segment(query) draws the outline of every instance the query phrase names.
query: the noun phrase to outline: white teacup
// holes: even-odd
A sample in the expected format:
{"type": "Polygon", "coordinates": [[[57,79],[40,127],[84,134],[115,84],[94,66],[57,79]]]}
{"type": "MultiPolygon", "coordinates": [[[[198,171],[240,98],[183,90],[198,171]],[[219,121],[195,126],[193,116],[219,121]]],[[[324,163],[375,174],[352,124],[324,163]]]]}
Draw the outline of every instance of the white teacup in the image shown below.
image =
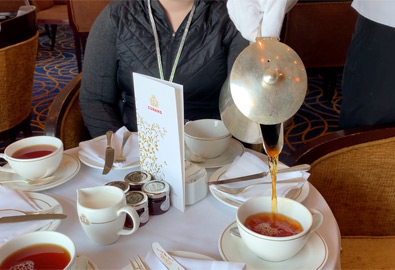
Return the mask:
{"type": "Polygon", "coordinates": [[[77,190],[77,210],[81,226],[89,238],[94,242],[100,245],[106,245],[111,244],[117,241],[120,235],[129,235],[135,232],[139,228],[140,222],[138,213],[131,207],[126,205],[125,193],[117,187],[111,186],[100,186],[96,187],[86,188],[77,190]],[[126,214],[130,216],[133,223],[133,229],[124,229],[126,214]]]}
{"type": "Polygon", "coordinates": [[[299,222],[303,228],[302,232],[291,236],[279,237],[262,235],[247,228],[244,224],[246,220],[250,215],[257,214],[262,212],[271,213],[271,196],[262,196],[253,198],[245,202],[238,208],[236,216],[238,229],[239,229],[242,240],[251,251],[261,258],[268,261],[281,261],[286,260],[294,256],[303,248],[311,234],[319,228],[323,220],[323,216],[317,209],[309,209],[300,203],[290,199],[281,197],[277,197],[278,203],[278,213],[286,216],[299,222]]]}
{"type": "MultiPolygon", "coordinates": [[[[74,244],[70,238],[65,235],[58,232],[50,231],[37,231],[20,235],[13,238],[0,247],[0,266],[4,263],[7,257],[22,249],[29,247],[38,245],[53,244],[60,247],[65,250],[66,250],[70,257],[71,258],[64,262],[68,264],[63,268],[69,270],[74,269],[74,263],[76,259],[76,252],[74,244]]],[[[28,267],[32,265],[32,260],[27,262],[22,262],[17,265],[20,267],[15,267],[15,269],[34,269],[28,267]]],[[[50,268],[54,269],[61,266],[59,265],[54,265],[50,268]]],[[[34,268],[37,269],[37,261],[34,268]]]]}
{"type": "Polygon", "coordinates": [[[221,120],[211,119],[202,119],[200,120],[190,121],[185,124],[184,129],[184,139],[187,146],[187,149],[197,156],[206,159],[215,158],[223,154],[227,148],[230,142],[232,136],[225,126],[221,120]]]}
{"type": "Polygon", "coordinates": [[[8,163],[9,167],[6,166],[0,167],[0,171],[11,173],[15,173],[26,179],[30,179],[34,180],[52,175],[58,168],[63,158],[63,144],[61,140],[55,137],[49,136],[34,136],[32,137],[24,138],[13,143],[6,147],[4,153],[0,153],[0,158],[4,158],[8,163]],[[32,158],[19,158],[16,156],[23,152],[32,154],[32,152],[40,150],[44,150],[48,150],[49,154],[44,155],[32,158]]]}

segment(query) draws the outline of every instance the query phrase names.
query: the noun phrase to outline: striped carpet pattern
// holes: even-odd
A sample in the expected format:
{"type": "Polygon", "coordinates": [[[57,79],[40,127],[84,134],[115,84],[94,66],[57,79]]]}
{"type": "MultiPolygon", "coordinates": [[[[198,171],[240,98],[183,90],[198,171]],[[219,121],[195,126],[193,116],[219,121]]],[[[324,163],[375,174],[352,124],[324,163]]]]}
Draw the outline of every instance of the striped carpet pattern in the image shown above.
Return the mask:
{"type": "MultiPolygon", "coordinates": [[[[57,44],[52,52],[50,49],[50,39],[44,34],[40,36],[36,67],[34,78],[33,101],[32,107],[33,111],[31,123],[34,135],[39,135],[43,134],[46,116],[52,101],[62,88],[76,76],[78,72],[74,46],[74,42],[71,29],[66,26],[59,26],[56,39],[57,44]]],[[[315,138],[336,130],[337,128],[341,102],[341,94],[340,89],[341,75],[339,75],[334,97],[331,101],[325,99],[323,93],[323,81],[321,76],[308,76],[309,84],[305,102],[285,130],[284,145],[282,155],[288,155],[294,151],[301,145],[315,138]]]]}

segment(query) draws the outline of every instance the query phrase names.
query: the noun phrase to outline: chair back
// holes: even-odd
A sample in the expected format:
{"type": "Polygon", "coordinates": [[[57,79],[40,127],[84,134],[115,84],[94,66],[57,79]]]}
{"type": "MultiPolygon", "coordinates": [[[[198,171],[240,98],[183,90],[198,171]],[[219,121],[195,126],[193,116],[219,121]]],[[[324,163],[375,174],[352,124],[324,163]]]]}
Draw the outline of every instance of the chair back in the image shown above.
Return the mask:
{"type": "Polygon", "coordinates": [[[63,89],[59,92],[53,101],[49,110],[45,123],[44,134],[50,136],[55,136],[61,139],[64,145],[64,149],[67,149],[77,147],[81,141],[87,140],[91,138],[87,129],[84,124],[80,109],[79,100],[79,96],[82,74],[80,73],[63,89]]]}
{"type": "Polygon", "coordinates": [[[88,33],[96,18],[104,8],[112,0],[67,0],[68,7],[69,21],[71,26],[73,30],[79,33],[88,33]]]}
{"type": "Polygon", "coordinates": [[[90,29],[94,22],[96,18],[108,3],[113,0],[83,0],[85,1],[77,0],[67,0],[67,4],[69,23],[71,28],[72,28],[75,44],[77,63],[78,71],[81,72],[82,70],[82,55],[81,51],[85,50],[87,39],[90,29]]]}
{"type": "Polygon", "coordinates": [[[55,5],[55,1],[53,0],[29,0],[32,5],[36,6],[37,10],[38,11],[39,11],[43,10],[48,9],[55,5]]]}
{"type": "Polygon", "coordinates": [[[299,1],[287,14],[285,18],[282,36],[282,41],[293,49],[301,58],[306,68],[340,67],[344,66],[346,56],[354,28],[357,15],[356,11],[351,6],[351,1],[331,1],[311,1],[307,2],[299,1]]]}
{"type": "Polygon", "coordinates": [[[0,114],[2,118],[0,122],[0,132],[6,131],[18,125],[26,119],[30,117],[32,102],[32,93],[34,74],[38,45],[38,30],[35,35],[29,39],[0,49],[0,114]]]}
{"type": "Polygon", "coordinates": [[[29,39],[34,36],[37,32],[37,27],[35,7],[33,6],[20,6],[19,11],[20,15],[4,21],[0,22],[0,49],[23,41],[29,39]]]}
{"type": "Polygon", "coordinates": [[[341,131],[323,136],[308,143],[299,149],[294,155],[294,162],[288,165],[307,163],[311,164],[309,181],[323,196],[331,208],[339,226],[342,236],[354,236],[358,235],[383,236],[395,235],[395,160],[393,156],[395,151],[395,126],[381,126],[379,127],[359,128],[346,131],[341,131]]]}

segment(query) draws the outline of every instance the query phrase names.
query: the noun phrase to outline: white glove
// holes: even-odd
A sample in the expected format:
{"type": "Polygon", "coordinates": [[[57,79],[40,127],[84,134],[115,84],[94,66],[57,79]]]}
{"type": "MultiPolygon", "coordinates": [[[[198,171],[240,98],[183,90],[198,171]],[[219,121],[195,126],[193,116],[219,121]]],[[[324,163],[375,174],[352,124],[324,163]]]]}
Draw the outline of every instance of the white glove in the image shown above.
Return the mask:
{"type": "Polygon", "coordinates": [[[228,0],[227,5],[228,12],[231,19],[244,38],[250,41],[255,42],[257,36],[268,37],[275,37],[279,38],[285,14],[296,4],[297,0],[228,0]]]}

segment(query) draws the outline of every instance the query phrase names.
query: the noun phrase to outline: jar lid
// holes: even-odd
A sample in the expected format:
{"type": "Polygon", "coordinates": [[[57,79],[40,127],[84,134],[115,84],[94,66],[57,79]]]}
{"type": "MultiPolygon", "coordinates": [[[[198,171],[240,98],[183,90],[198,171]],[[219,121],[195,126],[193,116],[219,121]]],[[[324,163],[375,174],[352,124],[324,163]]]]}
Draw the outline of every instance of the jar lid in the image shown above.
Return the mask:
{"type": "Polygon", "coordinates": [[[126,193],[126,200],[127,204],[133,207],[137,207],[142,205],[146,203],[148,201],[148,197],[144,192],[138,191],[130,191],[126,193]]]}
{"type": "Polygon", "coordinates": [[[160,180],[154,180],[146,183],[142,186],[142,191],[148,195],[148,197],[153,198],[159,198],[165,196],[170,191],[170,187],[168,183],[164,181],[160,180]]]}
{"type": "Polygon", "coordinates": [[[124,178],[125,181],[131,185],[140,185],[147,182],[151,180],[151,175],[148,173],[144,171],[133,171],[135,172],[128,173],[124,178]]]}
{"type": "Polygon", "coordinates": [[[125,193],[128,192],[130,187],[129,184],[123,181],[114,181],[107,183],[104,185],[110,186],[114,186],[119,188],[125,192],[125,193]]]}

